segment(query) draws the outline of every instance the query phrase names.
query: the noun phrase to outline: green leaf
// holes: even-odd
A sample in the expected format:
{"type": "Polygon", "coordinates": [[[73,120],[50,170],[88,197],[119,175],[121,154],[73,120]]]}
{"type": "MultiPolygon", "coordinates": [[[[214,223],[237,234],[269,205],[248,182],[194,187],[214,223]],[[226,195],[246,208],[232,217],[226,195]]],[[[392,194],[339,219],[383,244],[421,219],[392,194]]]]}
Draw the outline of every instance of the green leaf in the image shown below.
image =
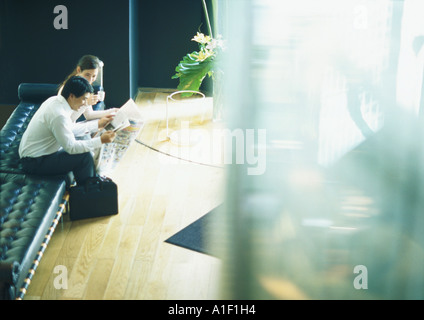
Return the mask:
{"type": "Polygon", "coordinates": [[[200,62],[196,61],[198,53],[194,52],[183,57],[183,58],[175,69],[176,73],[172,78],[173,79],[179,78],[179,84],[177,88],[179,90],[186,90],[199,91],[202,82],[206,75],[210,76],[213,66],[213,60],[209,58],[205,60],[200,62]]]}

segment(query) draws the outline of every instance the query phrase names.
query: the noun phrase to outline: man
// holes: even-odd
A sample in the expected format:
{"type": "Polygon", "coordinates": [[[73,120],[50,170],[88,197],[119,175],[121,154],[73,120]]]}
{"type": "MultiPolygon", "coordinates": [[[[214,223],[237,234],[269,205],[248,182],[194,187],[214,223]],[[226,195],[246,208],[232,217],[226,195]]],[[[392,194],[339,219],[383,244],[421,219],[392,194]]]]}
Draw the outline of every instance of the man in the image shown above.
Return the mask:
{"type": "Polygon", "coordinates": [[[77,75],[68,80],[60,95],[51,97],[44,102],[34,115],[22,137],[19,149],[19,154],[24,170],[28,173],[42,175],[56,175],[67,174],[69,170],[73,172],[77,184],[83,184],[87,179],[96,175],[94,161],[91,152],[100,147],[104,143],[109,143],[113,141],[116,134],[108,130],[98,137],[86,140],[77,140],[74,135],[95,129],[101,129],[111,120],[110,116],[86,123],[74,123],[71,119],[71,114],[86,104],[93,89],[87,80],[77,75]]]}

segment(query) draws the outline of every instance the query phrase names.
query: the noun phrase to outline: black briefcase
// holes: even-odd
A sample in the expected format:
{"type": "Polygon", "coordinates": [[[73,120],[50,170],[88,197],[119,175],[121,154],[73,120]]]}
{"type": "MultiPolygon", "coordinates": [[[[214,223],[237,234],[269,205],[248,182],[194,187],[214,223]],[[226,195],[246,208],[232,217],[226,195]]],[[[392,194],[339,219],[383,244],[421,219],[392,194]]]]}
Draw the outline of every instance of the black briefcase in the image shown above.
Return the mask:
{"type": "Polygon", "coordinates": [[[105,177],[94,177],[87,180],[87,182],[83,185],[71,187],[69,190],[69,210],[70,220],[76,220],[99,217],[118,214],[118,189],[116,183],[109,178],[105,177]]]}

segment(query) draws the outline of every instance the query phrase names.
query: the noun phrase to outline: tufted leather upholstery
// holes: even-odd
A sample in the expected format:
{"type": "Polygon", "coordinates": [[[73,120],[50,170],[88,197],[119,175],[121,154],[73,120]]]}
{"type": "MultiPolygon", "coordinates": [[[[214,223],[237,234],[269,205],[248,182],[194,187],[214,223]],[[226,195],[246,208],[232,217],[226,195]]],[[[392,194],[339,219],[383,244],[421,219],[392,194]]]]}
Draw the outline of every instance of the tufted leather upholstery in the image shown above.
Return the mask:
{"type": "Polygon", "coordinates": [[[0,171],[4,172],[23,173],[21,164],[19,160],[18,150],[22,135],[26,129],[33,115],[38,109],[42,102],[51,96],[57,94],[57,85],[51,84],[37,84],[21,83],[18,88],[18,96],[21,101],[8,120],[0,132],[0,171]]]}
{"type": "Polygon", "coordinates": [[[64,180],[59,178],[43,178],[18,174],[4,173],[0,173],[0,190],[1,194],[0,211],[0,265],[0,269],[4,269],[16,262],[19,264],[19,274],[10,276],[9,279],[14,280],[14,285],[19,288],[26,276],[27,272],[20,272],[21,270],[27,271],[31,265],[35,254],[38,250],[56,213],[58,207],[64,194],[66,185],[64,180]]]}
{"type": "Polygon", "coordinates": [[[21,83],[18,88],[18,96],[21,101],[29,101],[36,104],[40,104],[48,98],[57,94],[59,86],[55,84],[37,83],[39,84],[29,83],[21,83]]]}
{"type": "Polygon", "coordinates": [[[21,101],[0,132],[0,192],[1,196],[0,203],[0,299],[14,299],[25,278],[56,213],[69,181],[64,177],[45,177],[26,175],[23,171],[19,159],[18,151],[20,140],[32,117],[43,101],[49,97],[56,94],[57,86],[53,84],[21,84],[18,89],[18,95],[21,101]]]}
{"type": "MultiPolygon", "coordinates": [[[[0,132],[0,172],[19,173],[24,174],[18,152],[19,146],[22,136],[28,125],[32,117],[38,109],[43,101],[52,96],[57,94],[57,85],[51,84],[38,84],[22,83],[18,88],[18,95],[22,100],[10,117],[0,132]]],[[[69,173],[65,178],[68,186],[72,183],[73,179],[72,173],[69,173]]]]}
{"type": "Polygon", "coordinates": [[[0,171],[15,173],[23,173],[22,166],[19,160],[18,148],[23,134],[27,127],[31,118],[38,109],[41,104],[28,103],[22,102],[14,111],[4,126],[0,133],[0,171]]]}

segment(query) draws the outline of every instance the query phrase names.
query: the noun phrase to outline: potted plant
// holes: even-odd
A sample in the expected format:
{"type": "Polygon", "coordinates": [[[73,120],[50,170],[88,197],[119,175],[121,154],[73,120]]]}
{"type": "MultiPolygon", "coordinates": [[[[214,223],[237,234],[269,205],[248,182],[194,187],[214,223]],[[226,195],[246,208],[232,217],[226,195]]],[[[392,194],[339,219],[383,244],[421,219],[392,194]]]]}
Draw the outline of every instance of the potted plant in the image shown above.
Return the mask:
{"type": "MultiPolygon", "coordinates": [[[[198,51],[194,51],[185,55],[175,69],[176,73],[172,77],[172,79],[179,79],[178,90],[182,90],[199,91],[201,85],[206,76],[212,77],[214,90],[214,119],[218,118],[218,113],[221,113],[222,106],[222,102],[220,98],[221,94],[221,85],[222,71],[218,67],[218,62],[224,48],[225,50],[223,38],[219,35],[215,38],[213,38],[206,4],[204,0],[202,0],[210,35],[206,35],[200,32],[199,32],[190,40],[197,42],[199,47],[198,51]]],[[[185,96],[189,96],[193,93],[186,93],[185,96]]]]}

